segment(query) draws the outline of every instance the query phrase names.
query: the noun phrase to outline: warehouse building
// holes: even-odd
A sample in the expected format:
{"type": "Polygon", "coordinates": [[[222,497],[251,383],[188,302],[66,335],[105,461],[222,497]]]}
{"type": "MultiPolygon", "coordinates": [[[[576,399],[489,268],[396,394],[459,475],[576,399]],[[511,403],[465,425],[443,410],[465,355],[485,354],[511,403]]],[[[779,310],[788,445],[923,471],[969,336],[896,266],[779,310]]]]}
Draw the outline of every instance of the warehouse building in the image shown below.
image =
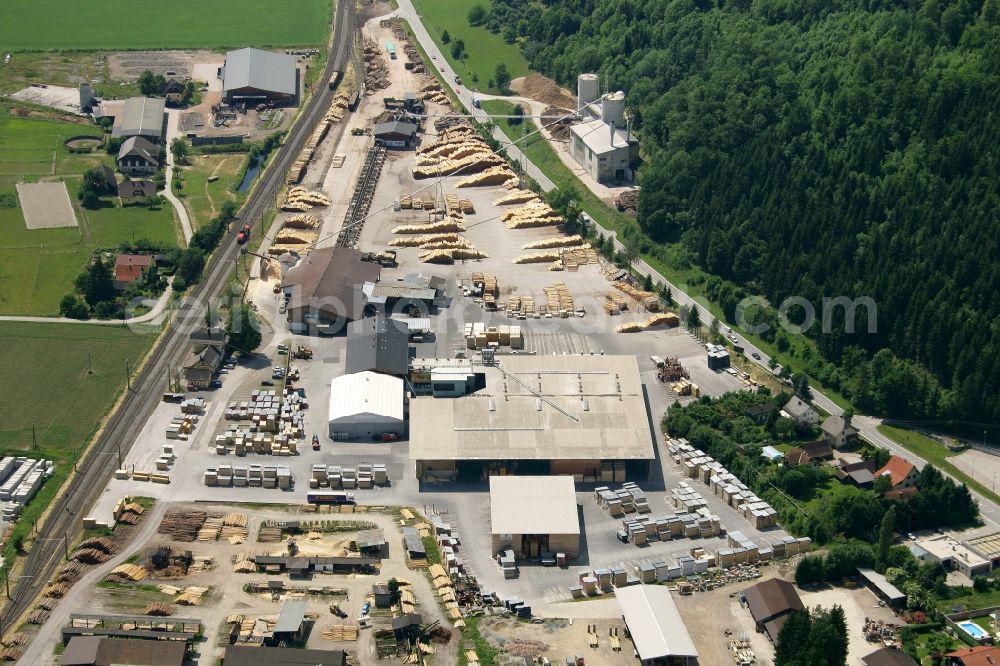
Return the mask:
{"type": "Polygon", "coordinates": [[[362,288],[368,304],[376,311],[389,314],[404,314],[419,316],[429,314],[440,291],[444,289],[444,279],[437,277],[428,277],[417,274],[408,274],[402,278],[365,283],[362,288]]]}
{"type": "Polygon", "coordinates": [[[415,463],[417,478],[426,481],[460,480],[477,481],[493,475],[572,475],[580,482],[600,480],[604,472],[620,471],[624,479],[648,479],[654,449],[637,361],[634,356],[511,356],[494,365],[459,365],[442,361],[440,374],[435,367],[429,373],[433,390],[433,396],[416,396],[410,402],[411,433],[410,456],[415,463]],[[448,377],[436,377],[446,371],[448,377]]]}
{"type": "Polygon", "coordinates": [[[380,269],[377,263],[363,261],[364,254],[354,249],[339,247],[314,249],[288,269],[281,282],[286,301],[286,318],[293,333],[310,333],[333,334],[341,332],[348,322],[360,319],[364,316],[366,304],[361,288],[364,283],[378,280],[380,269]]]}
{"type": "Polygon", "coordinates": [[[402,378],[367,371],[335,377],[331,383],[329,410],[329,434],[332,439],[338,440],[379,437],[387,432],[401,438],[405,432],[404,409],[404,384],[402,378]]]}
{"type": "Polygon", "coordinates": [[[272,647],[252,645],[231,645],[226,647],[222,663],[226,666],[347,666],[347,656],[345,652],[338,650],[323,650],[287,647],[272,647]]]}
{"type": "Polygon", "coordinates": [[[366,318],[349,323],[347,329],[346,372],[349,374],[370,371],[402,377],[407,374],[409,362],[408,327],[400,321],[380,317],[366,318]]]}
{"type": "Polygon", "coordinates": [[[493,553],[511,548],[518,559],[538,558],[544,554],[564,554],[567,559],[574,559],[579,555],[580,529],[574,482],[571,476],[495,476],[490,478],[490,510],[493,553]]]}
{"type": "Polygon", "coordinates": [[[268,101],[285,104],[293,104],[296,100],[298,88],[298,73],[295,56],[250,48],[245,48],[228,52],[220,74],[223,81],[224,100],[230,104],[242,102],[258,103],[268,101]]]}
{"type": "Polygon", "coordinates": [[[69,641],[59,659],[60,666],[110,666],[114,664],[128,664],[134,666],[181,666],[185,661],[187,646],[186,641],[124,639],[99,636],[74,636],[69,641]]]}
{"type": "Polygon", "coordinates": [[[767,634],[773,644],[777,644],[781,629],[791,613],[806,610],[792,583],[776,578],[771,578],[746,589],[740,593],[741,602],[746,604],[755,623],[756,630],[767,634]]]}
{"type": "Polygon", "coordinates": [[[125,100],[120,107],[109,107],[109,111],[115,114],[112,129],[112,137],[126,139],[132,137],[142,137],[154,144],[160,143],[165,135],[166,116],[164,100],[159,98],[136,97],[125,100]]]}
{"type": "Polygon", "coordinates": [[[374,134],[375,143],[389,148],[408,148],[413,147],[416,143],[417,126],[411,123],[396,120],[394,121],[386,122],[375,125],[373,134],[374,134]]]}
{"type": "Polygon", "coordinates": [[[697,664],[698,653],[667,588],[663,586],[642,584],[615,588],[615,596],[619,603],[626,626],[642,666],[687,666],[697,664]]]}

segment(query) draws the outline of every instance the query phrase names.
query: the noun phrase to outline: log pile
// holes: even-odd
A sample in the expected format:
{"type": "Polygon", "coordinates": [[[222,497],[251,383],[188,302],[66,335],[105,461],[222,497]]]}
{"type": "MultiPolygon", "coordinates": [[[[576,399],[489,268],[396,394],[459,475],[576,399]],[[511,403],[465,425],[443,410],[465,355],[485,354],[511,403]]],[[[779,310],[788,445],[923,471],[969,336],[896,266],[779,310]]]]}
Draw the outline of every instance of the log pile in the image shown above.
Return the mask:
{"type": "Polygon", "coordinates": [[[247,515],[242,513],[229,513],[224,516],[221,537],[228,540],[232,543],[232,538],[239,538],[241,541],[246,539],[248,535],[247,525],[248,521],[247,515]]]}
{"type": "Polygon", "coordinates": [[[129,563],[125,563],[112,570],[106,579],[108,582],[125,583],[135,582],[143,580],[149,577],[149,572],[143,567],[129,563]]]}
{"type": "Polygon", "coordinates": [[[471,175],[457,182],[455,186],[458,188],[501,185],[512,182],[516,185],[517,181],[516,175],[505,163],[504,165],[491,167],[479,173],[471,175]]]}
{"type": "Polygon", "coordinates": [[[163,617],[173,615],[174,611],[173,607],[169,604],[161,602],[150,602],[145,608],[143,612],[144,615],[163,617]]]}
{"type": "Polygon", "coordinates": [[[162,520],[157,533],[169,535],[172,540],[178,541],[193,542],[207,517],[206,512],[194,510],[176,510],[167,512],[162,520]]]}
{"type": "Polygon", "coordinates": [[[47,611],[35,609],[27,618],[27,623],[37,625],[43,625],[48,620],[50,613],[47,611]]]}
{"type": "Polygon", "coordinates": [[[255,557],[255,553],[249,552],[242,552],[238,554],[234,563],[233,570],[236,573],[254,573],[256,570],[255,557]]]}
{"type": "Polygon", "coordinates": [[[497,206],[506,205],[524,204],[541,201],[537,194],[529,190],[524,190],[517,187],[507,194],[493,201],[492,204],[497,206]]]}
{"type": "Polygon", "coordinates": [[[674,326],[679,325],[679,318],[675,313],[669,312],[655,313],[646,320],[642,322],[633,322],[620,325],[616,328],[616,332],[623,333],[628,333],[644,331],[661,325],[674,326]]]}
{"type": "Polygon", "coordinates": [[[365,96],[373,95],[378,91],[389,87],[388,72],[384,57],[378,43],[371,39],[365,39],[363,47],[363,58],[365,65],[365,96]]]}
{"type": "Polygon", "coordinates": [[[61,583],[56,583],[47,587],[43,593],[43,596],[58,599],[63,598],[69,591],[69,586],[61,583]]]}
{"type": "Polygon", "coordinates": [[[298,229],[307,230],[318,229],[320,225],[320,221],[316,216],[303,214],[296,214],[285,219],[283,223],[283,228],[290,229],[298,229]]]}
{"type": "Polygon", "coordinates": [[[635,189],[632,189],[621,192],[616,198],[615,203],[616,208],[621,211],[637,211],[639,202],[639,190],[635,189]]]}
{"type": "Polygon", "coordinates": [[[259,530],[257,541],[263,543],[275,543],[281,541],[282,537],[282,532],[280,527],[272,526],[264,526],[259,530]]]}
{"type": "Polygon", "coordinates": [[[447,219],[425,224],[418,224],[400,225],[393,228],[391,233],[396,234],[443,234],[453,232],[464,232],[466,229],[464,225],[454,220],[447,219]]]}
{"type": "Polygon", "coordinates": [[[513,259],[512,263],[519,265],[538,263],[547,263],[559,261],[561,255],[559,251],[553,250],[552,251],[536,252],[518,256],[513,259]]]}
{"type": "Polygon", "coordinates": [[[331,126],[342,119],[346,113],[348,98],[342,93],[335,96],[330,106],[290,169],[287,180],[287,184],[298,184],[304,176],[308,165],[314,157],[316,149],[326,136],[331,126]]]}
{"type": "Polygon", "coordinates": [[[277,244],[286,245],[303,245],[312,243],[316,241],[317,232],[315,231],[288,229],[282,228],[276,235],[274,241],[277,244]]]}
{"type": "Polygon", "coordinates": [[[96,548],[84,548],[76,551],[71,555],[71,559],[82,564],[97,564],[102,563],[110,559],[110,555],[96,548]]]}
{"type": "Polygon", "coordinates": [[[303,212],[317,206],[328,206],[333,202],[323,193],[318,191],[310,190],[297,185],[290,188],[285,200],[280,209],[287,212],[303,212]]]}
{"type": "Polygon", "coordinates": [[[534,202],[519,207],[515,209],[506,211],[501,214],[500,218],[509,229],[515,229],[530,228],[562,224],[564,219],[545,202],[534,202]]]}
{"type": "Polygon", "coordinates": [[[462,241],[463,237],[456,233],[437,233],[415,236],[408,236],[392,239],[388,244],[393,247],[420,247],[426,244],[447,243],[457,243],[462,241]]]}
{"type": "Polygon", "coordinates": [[[207,588],[201,587],[191,586],[184,589],[181,593],[175,600],[176,603],[182,605],[200,605],[204,596],[208,592],[207,588]]]}
{"type": "Polygon", "coordinates": [[[589,244],[585,243],[582,237],[577,234],[572,236],[558,236],[527,243],[522,245],[522,249],[527,250],[534,250],[575,247],[590,247],[589,244]]]}
{"type": "Polygon", "coordinates": [[[198,532],[196,539],[202,542],[208,542],[217,540],[221,532],[223,525],[223,515],[212,515],[207,518],[198,532]]]}
{"type": "Polygon", "coordinates": [[[432,250],[421,254],[417,257],[422,263],[443,264],[452,264],[457,260],[475,260],[488,258],[489,254],[477,249],[466,249],[448,249],[432,250]]]}
{"type": "Polygon", "coordinates": [[[57,582],[68,583],[73,583],[81,576],[83,567],[79,562],[70,562],[61,569],[57,576],[57,582]]]}

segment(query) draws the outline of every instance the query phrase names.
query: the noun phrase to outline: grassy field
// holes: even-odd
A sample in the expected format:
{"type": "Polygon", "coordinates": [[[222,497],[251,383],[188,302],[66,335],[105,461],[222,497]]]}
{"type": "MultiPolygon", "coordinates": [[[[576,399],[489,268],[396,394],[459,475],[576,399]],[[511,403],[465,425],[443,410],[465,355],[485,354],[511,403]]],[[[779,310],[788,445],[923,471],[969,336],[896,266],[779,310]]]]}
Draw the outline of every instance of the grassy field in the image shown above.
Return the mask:
{"type": "Polygon", "coordinates": [[[944,445],[916,431],[885,425],[879,425],[878,430],[883,434],[942,471],[963,482],[971,489],[984,496],[993,502],[1000,504],[1000,496],[993,492],[989,488],[974,480],[947,460],[955,454],[947,449],[944,445]]]}
{"type": "Polygon", "coordinates": [[[465,86],[483,91],[500,92],[495,89],[488,89],[487,84],[494,76],[497,64],[504,62],[512,78],[527,75],[531,69],[516,44],[508,44],[502,38],[483,27],[471,27],[468,22],[468,13],[473,6],[480,4],[489,10],[490,2],[483,0],[414,0],[413,4],[429,34],[434,38],[454,72],[460,75],[465,86]],[[456,39],[463,39],[466,45],[466,58],[459,62],[454,59],[451,52],[452,45],[456,39]],[[441,36],[445,30],[451,35],[452,44],[441,44],[441,36]]]}
{"type": "Polygon", "coordinates": [[[184,186],[180,192],[180,196],[192,217],[195,228],[207,223],[213,216],[217,215],[222,204],[227,201],[236,199],[235,191],[240,182],[243,165],[247,158],[246,154],[240,153],[197,156],[191,156],[191,166],[182,168],[184,186]],[[208,178],[213,175],[218,176],[218,180],[208,183],[208,178]]]}
{"type": "Polygon", "coordinates": [[[95,210],[85,210],[76,205],[75,194],[84,171],[102,163],[113,164],[111,157],[102,152],[87,154],[71,154],[62,143],[67,137],[78,135],[100,136],[99,128],[64,121],[55,116],[48,118],[20,117],[11,115],[9,106],[0,106],[0,195],[15,195],[16,182],[52,178],[65,180],[74,204],[79,226],[71,228],[28,230],[19,208],[0,208],[0,314],[57,315],[59,302],[67,292],[95,248],[116,246],[123,242],[146,239],[172,245],[177,243],[178,231],[171,208],[167,204],[157,209],[113,207],[109,200],[106,207],[95,210]]]}
{"type": "Polygon", "coordinates": [[[331,0],[298,0],[293,4],[255,0],[215,0],[208,2],[193,0],[178,0],[168,3],[142,2],[124,6],[116,0],[93,0],[85,4],[72,0],[49,0],[41,12],[37,3],[30,0],[8,0],[4,4],[4,21],[0,22],[0,46],[7,51],[126,49],[315,45],[324,42],[332,19],[331,0]]]}

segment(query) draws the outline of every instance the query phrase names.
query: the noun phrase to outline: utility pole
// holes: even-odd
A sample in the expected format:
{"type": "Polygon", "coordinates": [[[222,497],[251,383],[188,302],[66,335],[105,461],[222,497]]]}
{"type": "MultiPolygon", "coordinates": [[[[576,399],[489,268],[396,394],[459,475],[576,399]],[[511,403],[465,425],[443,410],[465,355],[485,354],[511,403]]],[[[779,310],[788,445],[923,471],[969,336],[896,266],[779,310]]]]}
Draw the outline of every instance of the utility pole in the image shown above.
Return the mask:
{"type": "Polygon", "coordinates": [[[92,365],[92,360],[91,353],[88,353],[88,374],[93,374],[92,365]]]}
{"type": "Polygon", "coordinates": [[[33,450],[37,448],[36,429],[35,424],[32,424],[32,442],[31,447],[33,450]]]}
{"type": "Polygon", "coordinates": [[[64,533],[64,546],[65,558],[68,562],[69,559],[68,540],[68,531],[64,533]]]}
{"type": "Polygon", "coordinates": [[[129,362],[127,358],[125,361],[125,369],[127,384],[127,390],[131,391],[130,374],[129,362]]]}

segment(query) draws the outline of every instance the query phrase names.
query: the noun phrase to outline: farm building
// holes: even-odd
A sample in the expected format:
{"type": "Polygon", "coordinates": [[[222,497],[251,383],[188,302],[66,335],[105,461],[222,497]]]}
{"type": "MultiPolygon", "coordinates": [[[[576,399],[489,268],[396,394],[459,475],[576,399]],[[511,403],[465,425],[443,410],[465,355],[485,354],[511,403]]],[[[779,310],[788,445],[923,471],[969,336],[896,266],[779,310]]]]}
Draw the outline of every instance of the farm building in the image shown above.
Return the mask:
{"type": "Polygon", "coordinates": [[[771,578],[740,592],[740,599],[748,606],[758,632],[765,632],[774,644],[777,644],[779,633],[789,614],[795,611],[803,611],[805,608],[792,583],[776,578],[771,578]]]}
{"type": "Polygon", "coordinates": [[[286,300],[286,316],[292,332],[299,333],[319,332],[325,334],[338,333],[348,322],[363,318],[366,304],[361,288],[364,283],[378,280],[380,268],[377,264],[363,261],[363,253],[349,248],[332,247],[313,250],[285,273],[281,284],[286,300]]]}
{"type": "Polygon", "coordinates": [[[222,663],[226,666],[347,666],[347,656],[345,652],[338,650],[324,650],[284,647],[271,647],[251,645],[230,645],[226,647],[222,663]]]}
{"type": "Polygon", "coordinates": [[[519,559],[536,558],[545,553],[564,553],[569,560],[579,556],[580,528],[574,482],[572,476],[495,476],[490,478],[490,509],[493,553],[510,548],[519,559]]]}
{"type": "Polygon", "coordinates": [[[120,171],[131,176],[149,175],[155,173],[161,165],[161,148],[142,137],[134,136],[127,139],[121,144],[117,157],[117,165],[120,171]]]}
{"type": "Polygon", "coordinates": [[[621,471],[624,478],[647,479],[654,450],[636,357],[632,356],[562,356],[506,356],[495,366],[468,366],[445,360],[436,362],[447,375],[436,381],[437,367],[429,369],[433,396],[417,396],[410,401],[411,435],[410,456],[415,463],[418,480],[480,480],[496,474],[549,475],[571,474],[579,481],[599,481],[603,471],[621,471]]]}
{"type": "Polygon", "coordinates": [[[113,664],[129,664],[137,666],[181,666],[185,660],[187,645],[185,641],[123,639],[100,636],[74,636],[69,641],[58,662],[62,666],[109,666],[113,664]]]}
{"type": "Polygon", "coordinates": [[[697,664],[698,653],[667,588],[663,586],[642,584],[615,588],[615,595],[621,609],[623,618],[642,665],[649,666],[664,664],[683,666],[697,664]]]}
{"type": "Polygon", "coordinates": [[[406,326],[400,322],[382,317],[360,319],[348,324],[347,332],[346,370],[348,374],[366,371],[372,371],[392,375],[402,376],[407,373],[409,362],[408,330],[406,326]]]}
{"type": "Polygon", "coordinates": [[[273,101],[287,104],[294,103],[298,88],[298,73],[294,56],[251,48],[245,48],[228,52],[222,70],[224,100],[228,103],[273,101]]]}
{"type": "Polygon", "coordinates": [[[415,146],[416,138],[417,126],[413,124],[401,121],[391,121],[375,125],[373,134],[375,139],[376,144],[385,146],[389,148],[407,148],[415,146]]]}
{"type": "Polygon", "coordinates": [[[388,432],[402,438],[405,432],[404,409],[404,387],[402,378],[367,371],[335,377],[331,384],[329,408],[329,436],[334,439],[372,438],[388,432]]]}
{"type": "Polygon", "coordinates": [[[136,97],[125,100],[121,107],[109,107],[115,113],[111,136],[119,138],[142,137],[153,143],[160,143],[165,135],[166,114],[164,100],[159,98],[136,97]]]}
{"type": "Polygon", "coordinates": [[[139,202],[152,197],[156,196],[157,192],[155,183],[149,180],[139,179],[138,180],[126,179],[117,185],[117,193],[123,205],[127,205],[139,202]]]}
{"type": "Polygon", "coordinates": [[[905,605],[906,595],[895,586],[888,581],[885,576],[871,569],[863,568],[859,568],[858,573],[861,580],[876,596],[885,602],[892,608],[898,609],[905,605]]]}
{"type": "Polygon", "coordinates": [[[141,278],[153,263],[155,258],[151,255],[125,254],[120,254],[116,256],[114,272],[114,286],[116,290],[124,290],[127,285],[141,278]]]}

